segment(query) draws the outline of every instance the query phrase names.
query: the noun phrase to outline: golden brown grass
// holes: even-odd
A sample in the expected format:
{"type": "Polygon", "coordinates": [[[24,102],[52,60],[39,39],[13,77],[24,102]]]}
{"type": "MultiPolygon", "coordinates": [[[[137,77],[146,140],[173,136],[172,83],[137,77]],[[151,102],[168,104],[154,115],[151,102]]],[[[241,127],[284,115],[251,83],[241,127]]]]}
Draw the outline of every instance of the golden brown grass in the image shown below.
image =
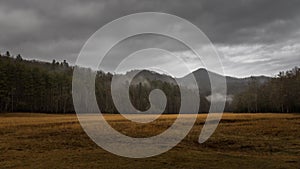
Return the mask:
{"type": "MultiPolygon", "coordinates": [[[[159,156],[143,159],[133,159],[115,156],[104,150],[99,147],[89,139],[82,129],[75,115],[22,114],[18,113],[13,114],[0,114],[0,168],[147,168],[243,168],[260,168],[269,169],[300,168],[300,115],[294,114],[224,114],[220,124],[211,138],[203,144],[199,144],[197,140],[204,122],[206,115],[199,115],[196,123],[193,129],[181,143],[171,150],[159,156]]],[[[163,131],[169,127],[176,118],[176,115],[164,115],[154,122],[147,125],[142,125],[130,122],[117,115],[106,115],[106,118],[113,127],[125,134],[136,137],[142,137],[154,135],[163,131]]]]}

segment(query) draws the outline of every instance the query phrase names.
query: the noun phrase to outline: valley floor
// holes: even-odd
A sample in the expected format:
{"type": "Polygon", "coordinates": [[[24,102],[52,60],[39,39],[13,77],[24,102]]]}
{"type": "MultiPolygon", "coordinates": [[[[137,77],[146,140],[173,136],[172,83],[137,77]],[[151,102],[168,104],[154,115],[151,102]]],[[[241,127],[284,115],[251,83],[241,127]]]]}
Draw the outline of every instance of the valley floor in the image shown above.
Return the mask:
{"type": "MultiPolygon", "coordinates": [[[[96,145],[85,133],[82,129],[77,119],[76,115],[61,115],[18,113],[0,114],[0,168],[127,168],[142,168],[146,169],[177,168],[185,168],[189,169],[196,168],[223,168],[238,169],[242,168],[251,169],[255,168],[268,169],[285,169],[287,168],[296,169],[300,168],[300,114],[237,114],[225,113],[217,129],[210,139],[203,144],[199,144],[197,140],[204,122],[206,115],[198,115],[198,119],[189,135],[178,145],[171,150],[158,156],[142,159],[133,159],[116,156],[104,150],[96,145]]],[[[147,125],[140,125],[124,119],[118,115],[106,115],[105,117],[110,124],[119,131],[128,135],[136,137],[141,137],[158,134],[169,127],[176,120],[176,115],[164,115],[154,122],[147,125]]]]}

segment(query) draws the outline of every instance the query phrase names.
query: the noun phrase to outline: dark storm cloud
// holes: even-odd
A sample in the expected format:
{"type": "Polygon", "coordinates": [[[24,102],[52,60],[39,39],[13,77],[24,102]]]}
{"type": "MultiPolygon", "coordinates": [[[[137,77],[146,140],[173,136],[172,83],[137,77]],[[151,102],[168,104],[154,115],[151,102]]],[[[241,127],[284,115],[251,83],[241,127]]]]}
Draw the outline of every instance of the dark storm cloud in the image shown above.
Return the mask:
{"type": "MultiPolygon", "coordinates": [[[[296,64],[300,64],[298,60],[300,48],[296,45],[300,43],[300,1],[296,0],[285,1],[281,0],[222,0],[218,1],[208,0],[192,0],[188,1],[178,0],[155,0],[151,1],[145,0],[87,0],[83,1],[79,0],[21,0],[12,0],[8,1],[4,0],[0,0],[0,50],[10,50],[15,54],[19,53],[28,58],[47,60],[57,59],[59,60],[66,59],[73,63],[78,53],[85,42],[92,34],[102,26],[107,23],[122,16],[138,12],[154,11],[170,13],[186,19],[198,26],[212,41],[222,54],[225,71],[232,75],[243,76],[253,74],[258,74],[258,72],[253,73],[249,68],[254,65],[259,66],[262,70],[265,63],[272,63],[269,69],[261,73],[269,75],[280,69],[287,69],[296,64]],[[286,52],[284,51],[292,45],[293,52],[286,52]],[[237,64],[241,67],[237,70],[237,64]],[[255,45],[260,46],[255,49],[255,45]]],[[[157,43],[154,38],[153,43],[157,43]]]]}

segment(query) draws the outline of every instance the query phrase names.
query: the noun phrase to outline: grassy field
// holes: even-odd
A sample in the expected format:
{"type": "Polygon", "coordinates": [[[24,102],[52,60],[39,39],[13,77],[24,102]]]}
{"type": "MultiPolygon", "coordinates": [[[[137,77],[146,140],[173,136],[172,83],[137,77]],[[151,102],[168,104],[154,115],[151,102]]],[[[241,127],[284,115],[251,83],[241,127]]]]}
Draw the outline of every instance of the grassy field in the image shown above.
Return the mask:
{"type": "MultiPolygon", "coordinates": [[[[158,156],[144,159],[133,159],[116,156],[98,147],[83,131],[75,115],[24,114],[18,113],[12,114],[0,114],[0,168],[116,168],[142,168],[146,169],[175,168],[185,168],[189,169],[196,168],[238,168],[255,169],[253,168],[274,169],[300,169],[300,114],[224,114],[220,124],[211,138],[203,144],[199,144],[197,140],[205,119],[206,115],[199,115],[194,127],[187,137],[178,145],[171,150],[158,156]]],[[[168,128],[172,124],[177,115],[167,115],[163,116],[154,122],[147,125],[140,125],[127,121],[117,115],[106,115],[106,118],[112,126],[124,134],[136,137],[143,137],[157,134],[168,128]]]]}

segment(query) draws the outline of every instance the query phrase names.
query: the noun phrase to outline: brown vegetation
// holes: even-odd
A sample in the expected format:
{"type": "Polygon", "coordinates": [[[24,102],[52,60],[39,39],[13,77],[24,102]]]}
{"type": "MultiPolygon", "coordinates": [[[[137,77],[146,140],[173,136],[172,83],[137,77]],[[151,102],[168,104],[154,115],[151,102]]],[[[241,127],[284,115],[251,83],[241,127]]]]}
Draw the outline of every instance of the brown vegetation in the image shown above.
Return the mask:
{"type": "MultiPolygon", "coordinates": [[[[224,114],[221,122],[216,131],[210,139],[203,144],[198,144],[197,140],[205,119],[206,115],[199,115],[198,119],[193,129],[185,139],[178,145],[170,151],[158,156],[144,159],[131,159],[116,156],[98,147],[83,131],[75,115],[22,114],[0,114],[0,164],[1,168],[153,168],[245,168],[299,168],[300,164],[300,132],[298,131],[300,127],[300,114],[224,114]]],[[[148,126],[140,126],[129,122],[117,115],[107,115],[106,118],[110,124],[120,131],[126,134],[137,137],[146,136],[163,131],[170,126],[177,115],[165,115],[148,126]]]]}

